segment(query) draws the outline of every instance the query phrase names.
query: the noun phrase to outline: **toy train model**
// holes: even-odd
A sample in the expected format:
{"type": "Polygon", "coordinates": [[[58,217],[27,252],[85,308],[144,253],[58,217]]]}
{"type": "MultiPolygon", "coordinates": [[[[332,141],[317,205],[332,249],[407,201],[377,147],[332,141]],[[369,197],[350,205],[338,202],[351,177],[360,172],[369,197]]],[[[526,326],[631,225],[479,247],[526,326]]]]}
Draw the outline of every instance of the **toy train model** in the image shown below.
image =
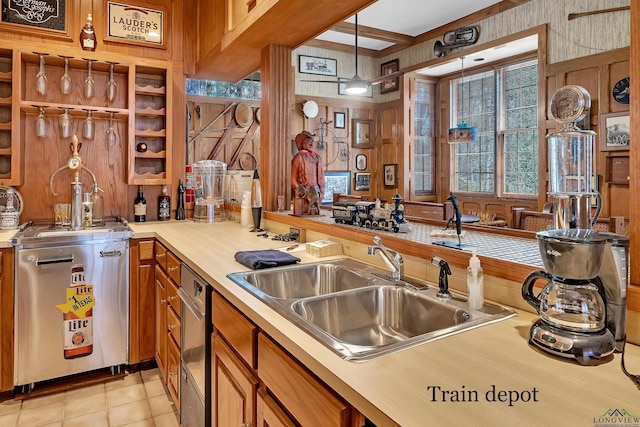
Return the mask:
{"type": "Polygon", "coordinates": [[[332,211],[335,222],[339,224],[345,224],[356,225],[377,230],[384,230],[396,232],[406,232],[410,231],[410,227],[408,223],[404,218],[404,206],[400,203],[401,199],[400,195],[395,194],[393,198],[394,203],[382,206],[379,200],[375,202],[368,201],[350,202],[337,202],[333,204],[332,211]]]}

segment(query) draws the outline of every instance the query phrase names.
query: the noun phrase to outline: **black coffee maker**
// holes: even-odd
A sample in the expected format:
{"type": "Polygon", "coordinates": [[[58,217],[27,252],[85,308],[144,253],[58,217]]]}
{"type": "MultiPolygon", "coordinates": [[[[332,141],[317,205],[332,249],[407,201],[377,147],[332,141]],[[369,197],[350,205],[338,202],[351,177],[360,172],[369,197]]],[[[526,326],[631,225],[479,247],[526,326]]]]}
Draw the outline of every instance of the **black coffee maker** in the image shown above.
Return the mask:
{"type": "Polygon", "coordinates": [[[530,342],[545,351],[564,357],[573,358],[583,365],[599,364],[601,358],[621,349],[625,336],[626,300],[629,266],[629,238],[611,233],[591,230],[599,214],[600,196],[594,186],[593,164],[595,132],[579,130],[575,124],[589,112],[590,96],[584,88],[574,85],[561,88],[553,96],[550,107],[551,116],[564,126],[559,132],[547,135],[549,162],[549,194],[553,201],[554,226],[552,230],[543,231],[536,234],[545,271],[534,271],[525,279],[522,289],[523,298],[537,310],[541,317],[530,329],[530,342]],[[539,279],[547,282],[539,295],[534,295],[534,285],[539,279]]]}

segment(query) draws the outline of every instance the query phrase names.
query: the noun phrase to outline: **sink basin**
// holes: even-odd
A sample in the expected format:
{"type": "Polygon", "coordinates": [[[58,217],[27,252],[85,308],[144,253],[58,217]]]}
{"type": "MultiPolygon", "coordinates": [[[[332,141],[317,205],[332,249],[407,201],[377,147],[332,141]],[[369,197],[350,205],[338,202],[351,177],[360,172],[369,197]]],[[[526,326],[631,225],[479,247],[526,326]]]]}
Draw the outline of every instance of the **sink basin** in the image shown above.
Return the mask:
{"type": "Polygon", "coordinates": [[[271,269],[245,274],[243,279],[257,290],[273,298],[286,299],[297,299],[320,295],[324,295],[347,290],[359,288],[370,285],[373,279],[356,272],[353,265],[348,262],[342,263],[321,263],[300,265],[279,269],[271,269]]]}
{"type": "Polygon", "coordinates": [[[361,346],[375,347],[388,345],[427,333],[455,326],[468,320],[470,315],[463,309],[421,296],[408,289],[397,286],[375,286],[351,292],[332,295],[300,301],[293,305],[293,310],[303,318],[328,334],[345,343],[361,346]]]}
{"type": "Polygon", "coordinates": [[[474,310],[469,308],[465,297],[452,292],[452,297],[444,300],[437,297],[437,286],[430,286],[420,282],[396,282],[385,278],[389,272],[349,258],[331,261],[228,274],[228,277],[281,314],[339,355],[347,360],[365,360],[445,337],[514,316],[516,312],[486,301],[481,310],[474,310]]]}

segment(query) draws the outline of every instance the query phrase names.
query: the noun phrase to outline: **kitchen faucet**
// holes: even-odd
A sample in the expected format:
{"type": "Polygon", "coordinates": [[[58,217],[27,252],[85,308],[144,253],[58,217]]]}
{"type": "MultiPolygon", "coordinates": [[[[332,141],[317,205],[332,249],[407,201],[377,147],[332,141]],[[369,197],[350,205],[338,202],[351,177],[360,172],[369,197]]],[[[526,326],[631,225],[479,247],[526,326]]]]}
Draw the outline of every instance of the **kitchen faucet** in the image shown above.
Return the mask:
{"type": "Polygon", "coordinates": [[[372,239],[376,246],[368,246],[368,254],[373,255],[377,252],[386,265],[391,271],[391,278],[395,281],[400,281],[404,280],[404,266],[402,257],[398,252],[383,245],[379,236],[376,236],[372,239]]]}

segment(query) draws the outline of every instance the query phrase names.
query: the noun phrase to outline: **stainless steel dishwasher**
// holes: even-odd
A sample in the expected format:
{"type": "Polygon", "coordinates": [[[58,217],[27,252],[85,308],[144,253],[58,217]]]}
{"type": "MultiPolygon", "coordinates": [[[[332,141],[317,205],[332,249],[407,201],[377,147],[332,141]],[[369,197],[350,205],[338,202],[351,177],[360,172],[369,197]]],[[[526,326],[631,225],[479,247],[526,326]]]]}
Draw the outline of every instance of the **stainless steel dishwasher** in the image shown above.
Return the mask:
{"type": "Polygon", "coordinates": [[[181,283],[178,292],[181,299],[181,345],[180,422],[182,427],[211,427],[211,370],[208,362],[211,358],[211,341],[212,327],[211,312],[211,301],[212,287],[183,262],[181,269],[181,283]]]}
{"type": "Polygon", "coordinates": [[[15,262],[15,322],[14,385],[21,387],[23,392],[29,392],[36,382],[111,367],[113,373],[128,361],[129,239],[132,233],[126,224],[114,223],[101,228],[74,231],[43,226],[25,227],[13,240],[16,251],[15,262]]]}

